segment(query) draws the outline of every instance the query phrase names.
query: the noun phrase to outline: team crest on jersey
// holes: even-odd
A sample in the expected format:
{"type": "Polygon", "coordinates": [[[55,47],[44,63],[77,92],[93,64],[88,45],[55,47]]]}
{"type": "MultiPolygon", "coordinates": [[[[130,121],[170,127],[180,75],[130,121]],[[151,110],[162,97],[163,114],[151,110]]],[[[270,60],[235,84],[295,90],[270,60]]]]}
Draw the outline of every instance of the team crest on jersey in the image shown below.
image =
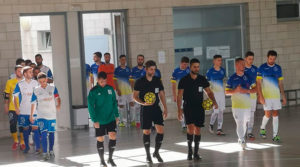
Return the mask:
{"type": "Polygon", "coordinates": [[[253,72],[255,72],[255,69],[253,68],[250,70],[253,72]]]}
{"type": "Polygon", "coordinates": [[[242,79],[247,80],[247,77],[245,76],[242,77],[244,78],[242,79]]]}
{"type": "Polygon", "coordinates": [[[98,93],[98,95],[101,95],[101,93],[98,93]]]}
{"type": "Polygon", "coordinates": [[[222,69],[220,73],[223,75],[224,73],[224,71],[222,69]]]}
{"type": "Polygon", "coordinates": [[[278,69],[275,65],[274,70],[274,71],[278,71],[278,69]]]}

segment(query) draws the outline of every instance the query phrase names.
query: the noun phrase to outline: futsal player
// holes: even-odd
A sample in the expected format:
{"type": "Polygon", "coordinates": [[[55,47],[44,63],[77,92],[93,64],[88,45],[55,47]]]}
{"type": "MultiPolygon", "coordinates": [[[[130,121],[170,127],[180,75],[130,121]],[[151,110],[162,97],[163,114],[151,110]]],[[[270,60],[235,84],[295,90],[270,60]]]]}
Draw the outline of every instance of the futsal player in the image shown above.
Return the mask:
{"type": "Polygon", "coordinates": [[[209,83],[205,77],[199,74],[200,65],[200,61],[197,59],[192,59],[190,62],[190,73],[182,78],[179,82],[178,87],[177,105],[178,111],[178,121],[182,121],[183,117],[182,115],[184,112],[184,118],[187,125],[187,132],[188,154],[188,160],[193,160],[191,159],[198,160],[202,158],[198,153],[201,136],[201,128],[204,127],[205,112],[202,106],[203,98],[203,93],[204,91],[213,102],[215,109],[216,107],[217,110],[218,106],[213,93],[209,87],[209,83]],[[193,154],[192,145],[194,140],[194,152],[193,154]],[[183,110],[182,107],[182,98],[183,100],[183,110]]]}
{"type": "Polygon", "coordinates": [[[43,157],[44,160],[47,160],[51,158],[54,158],[55,156],[53,149],[54,145],[56,120],[56,112],[60,110],[61,102],[58,92],[57,88],[53,85],[49,85],[47,80],[48,78],[46,74],[42,72],[40,73],[39,73],[37,77],[39,84],[39,86],[35,87],[32,94],[31,99],[31,109],[30,120],[33,124],[37,123],[42,137],[43,157]],[[33,117],[36,112],[37,114],[36,118],[33,117]],[[48,149],[49,147],[49,151],[48,153],[48,149]]]}
{"type": "Polygon", "coordinates": [[[116,146],[116,126],[119,120],[119,116],[116,97],[113,87],[107,85],[107,76],[105,72],[99,72],[97,82],[99,83],[94,87],[92,88],[88,96],[88,108],[90,115],[91,119],[94,123],[96,133],[97,141],[97,148],[99,156],[101,160],[100,165],[104,167],[108,167],[107,166],[104,159],[104,136],[108,134],[109,136],[109,141],[108,145],[109,151],[109,157],[108,162],[111,166],[115,167],[116,165],[112,158],[114,150],[116,146]]]}
{"type": "Polygon", "coordinates": [[[232,107],[232,111],[236,124],[236,129],[238,138],[238,142],[245,151],[246,147],[246,144],[245,137],[247,130],[247,123],[248,123],[250,119],[251,107],[251,101],[250,94],[256,92],[256,88],[255,81],[244,73],[245,67],[245,63],[244,59],[240,58],[236,58],[235,63],[236,73],[231,76],[227,82],[226,89],[226,93],[227,95],[231,95],[232,107]]]}
{"type": "Polygon", "coordinates": [[[279,120],[278,116],[278,112],[282,107],[282,105],[286,105],[286,99],[284,91],[282,71],[280,65],[276,64],[277,52],[273,50],[270,50],[267,55],[267,62],[261,65],[258,70],[257,83],[259,99],[260,103],[263,105],[265,112],[260,129],[260,135],[262,138],[266,138],[266,132],[265,128],[267,123],[272,115],[273,121],[273,141],[277,142],[281,140],[278,134],[279,120]],[[282,99],[282,104],[281,101],[281,97],[282,99]]]}
{"type": "Polygon", "coordinates": [[[110,53],[105,53],[104,56],[105,63],[100,66],[99,65],[98,72],[104,71],[107,75],[107,83],[108,85],[113,87],[115,91],[116,87],[117,86],[115,86],[113,78],[114,78],[114,73],[115,69],[114,64],[112,64],[110,63],[111,57],[110,53]]]}
{"type": "MultiPolygon", "coordinates": [[[[172,74],[171,81],[172,89],[173,101],[176,102],[177,100],[177,84],[182,78],[190,73],[189,62],[189,58],[187,57],[182,57],[181,59],[180,66],[174,69],[174,70],[172,74]]],[[[186,125],[184,119],[183,119],[179,122],[181,122],[181,126],[184,131],[186,130],[186,125]]]]}
{"type": "Polygon", "coordinates": [[[164,133],[164,119],[166,119],[168,113],[167,108],[164,89],[163,85],[160,78],[154,76],[156,69],[156,62],[150,60],[145,63],[145,67],[146,75],[143,77],[137,80],[134,86],[134,90],[133,97],[135,101],[141,105],[141,120],[143,132],[143,141],[146,152],[146,161],[151,164],[152,160],[150,153],[150,137],[152,122],[154,122],[156,129],[157,134],[155,140],[155,150],[152,156],[156,158],[160,162],[164,162],[159,153],[159,150],[162,144],[164,133]],[[152,103],[147,103],[145,100],[145,95],[148,94],[154,94],[155,100],[152,99],[152,103]],[[159,105],[160,100],[163,106],[163,112],[159,105]]]}
{"type": "Polygon", "coordinates": [[[48,79],[48,81],[47,79],[48,83],[53,83],[53,75],[51,70],[48,66],[44,65],[43,64],[43,59],[41,54],[36,54],[35,56],[35,60],[37,64],[37,67],[39,67],[41,71],[42,72],[46,74],[48,79]]]}
{"type": "Polygon", "coordinates": [[[210,82],[211,88],[218,104],[218,109],[213,108],[213,112],[211,115],[209,130],[212,135],[214,132],[213,127],[217,118],[218,121],[217,132],[217,135],[225,135],[225,134],[222,129],[223,123],[223,113],[225,109],[225,92],[223,84],[226,73],[225,69],[223,68],[222,67],[222,56],[220,55],[215,55],[213,58],[213,67],[208,70],[206,74],[207,80],[210,82]]]}
{"type": "Polygon", "coordinates": [[[91,74],[92,74],[90,79],[92,86],[93,87],[97,85],[97,77],[99,66],[100,66],[105,63],[101,62],[102,54],[101,52],[95,52],[93,55],[93,60],[95,63],[91,65],[91,74]]]}

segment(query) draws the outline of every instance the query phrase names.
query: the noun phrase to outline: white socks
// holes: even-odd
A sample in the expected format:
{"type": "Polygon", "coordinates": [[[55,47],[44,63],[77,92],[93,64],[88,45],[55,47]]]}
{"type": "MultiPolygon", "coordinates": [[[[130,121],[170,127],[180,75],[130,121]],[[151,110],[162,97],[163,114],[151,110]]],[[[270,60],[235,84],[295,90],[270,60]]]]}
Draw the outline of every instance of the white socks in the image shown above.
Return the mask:
{"type": "Polygon", "coordinates": [[[265,116],[264,115],[262,122],[261,129],[265,129],[266,125],[268,122],[269,118],[268,118],[265,116]]]}
{"type": "Polygon", "coordinates": [[[279,120],[278,116],[274,117],[273,118],[273,137],[274,137],[278,134],[279,120]]]}

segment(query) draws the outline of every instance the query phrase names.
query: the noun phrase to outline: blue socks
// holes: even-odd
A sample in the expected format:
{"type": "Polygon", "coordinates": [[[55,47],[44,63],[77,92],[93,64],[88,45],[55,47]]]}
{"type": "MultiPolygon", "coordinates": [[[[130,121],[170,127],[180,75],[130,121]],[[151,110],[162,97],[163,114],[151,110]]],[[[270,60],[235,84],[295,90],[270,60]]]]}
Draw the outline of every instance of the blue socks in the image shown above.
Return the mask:
{"type": "Polygon", "coordinates": [[[54,132],[49,132],[49,151],[53,151],[54,141],[55,135],[54,137],[54,132]]]}
{"type": "Polygon", "coordinates": [[[34,141],[36,149],[37,152],[40,148],[40,133],[38,129],[37,130],[33,130],[34,136],[34,141]]]}
{"type": "Polygon", "coordinates": [[[47,153],[47,149],[48,145],[47,142],[47,138],[48,132],[46,131],[44,131],[41,133],[42,137],[42,141],[43,153],[47,153]]]}

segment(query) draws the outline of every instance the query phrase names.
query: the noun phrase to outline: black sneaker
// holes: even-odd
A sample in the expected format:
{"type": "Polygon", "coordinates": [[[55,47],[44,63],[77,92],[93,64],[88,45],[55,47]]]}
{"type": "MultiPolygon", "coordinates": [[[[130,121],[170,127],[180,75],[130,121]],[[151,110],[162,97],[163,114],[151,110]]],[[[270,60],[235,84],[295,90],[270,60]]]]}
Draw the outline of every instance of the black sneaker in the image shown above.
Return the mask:
{"type": "Polygon", "coordinates": [[[158,162],[163,162],[163,160],[158,152],[154,152],[153,155],[154,158],[157,158],[158,162]]]}
{"type": "Polygon", "coordinates": [[[198,154],[194,154],[194,160],[201,160],[203,158],[198,154]]]}
{"type": "Polygon", "coordinates": [[[111,164],[112,167],[115,167],[118,166],[114,163],[113,159],[108,159],[107,163],[110,164],[111,164]]]}
{"type": "Polygon", "coordinates": [[[193,160],[193,154],[192,153],[188,153],[187,161],[188,160],[193,160]]]}
{"type": "Polygon", "coordinates": [[[153,163],[152,159],[150,155],[147,155],[146,160],[146,162],[152,164],[153,163]]]}
{"type": "Polygon", "coordinates": [[[107,165],[103,159],[100,163],[100,167],[107,167],[107,165]]]}

